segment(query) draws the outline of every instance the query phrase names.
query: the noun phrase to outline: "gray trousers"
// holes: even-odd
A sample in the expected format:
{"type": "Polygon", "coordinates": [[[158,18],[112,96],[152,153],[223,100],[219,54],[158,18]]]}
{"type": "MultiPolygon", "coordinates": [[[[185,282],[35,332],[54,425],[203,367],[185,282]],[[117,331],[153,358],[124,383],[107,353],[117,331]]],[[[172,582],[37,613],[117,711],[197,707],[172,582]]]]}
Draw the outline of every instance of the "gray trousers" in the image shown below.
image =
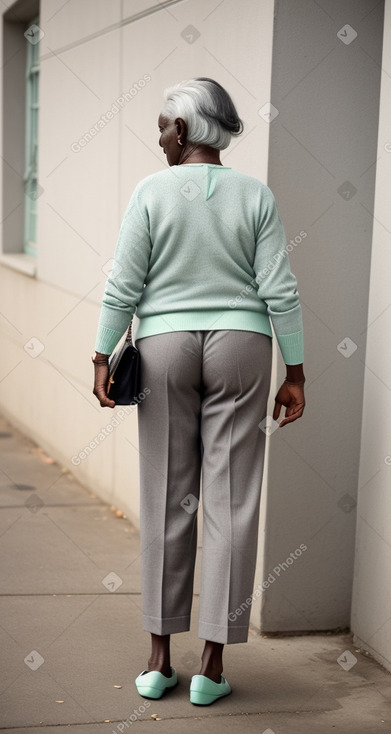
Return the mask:
{"type": "Polygon", "coordinates": [[[251,604],[245,604],[253,592],[257,547],[260,498],[264,456],[265,434],[258,425],[265,416],[270,385],[273,340],[265,334],[235,330],[179,331],[135,339],[140,352],[143,389],[148,387],[151,391],[138,406],[138,419],[140,463],[140,519],[143,629],[159,635],[189,631],[193,591],[194,568],[197,548],[197,509],[202,485],[203,529],[199,624],[198,637],[225,644],[247,642],[251,604]],[[232,613],[244,603],[244,612],[239,617],[232,613]]]}

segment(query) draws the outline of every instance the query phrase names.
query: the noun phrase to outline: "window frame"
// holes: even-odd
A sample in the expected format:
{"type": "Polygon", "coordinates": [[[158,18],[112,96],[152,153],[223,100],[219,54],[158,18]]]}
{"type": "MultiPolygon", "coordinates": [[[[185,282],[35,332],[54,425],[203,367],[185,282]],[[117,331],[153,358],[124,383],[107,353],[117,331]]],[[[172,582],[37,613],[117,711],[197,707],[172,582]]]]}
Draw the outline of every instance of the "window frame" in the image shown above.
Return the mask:
{"type": "MultiPolygon", "coordinates": [[[[39,42],[33,44],[26,39],[27,46],[26,55],[26,84],[25,123],[25,166],[23,179],[24,183],[24,221],[23,252],[36,257],[37,253],[37,199],[39,194],[38,173],[38,144],[39,100],[39,42]]],[[[26,29],[34,24],[39,26],[39,15],[28,23],[26,29]]]]}

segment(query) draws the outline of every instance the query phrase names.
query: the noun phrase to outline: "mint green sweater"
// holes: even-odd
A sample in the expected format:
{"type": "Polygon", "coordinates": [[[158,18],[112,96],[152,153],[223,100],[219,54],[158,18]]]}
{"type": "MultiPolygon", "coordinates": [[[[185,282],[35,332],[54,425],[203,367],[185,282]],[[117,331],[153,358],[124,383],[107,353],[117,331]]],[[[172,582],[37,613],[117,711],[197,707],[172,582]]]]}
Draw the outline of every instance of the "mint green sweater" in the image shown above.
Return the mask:
{"type": "Polygon", "coordinates": [[[285,364],[299,364],[304,361],[302,315],[296,280],[290,269],[284,230],[272,192],[266,185],[256,179],[225,166],[201,163],[174,166],[144,178],[135,188],[124,215],[115,250],[113,266],[106,283],[101,309],[95,346],[95,351],[110,354],[127,328],[134,313],[140,320],[135,340],[172,331],[235,329],[262,333],[272,336],[272,324],[285,364]]]}

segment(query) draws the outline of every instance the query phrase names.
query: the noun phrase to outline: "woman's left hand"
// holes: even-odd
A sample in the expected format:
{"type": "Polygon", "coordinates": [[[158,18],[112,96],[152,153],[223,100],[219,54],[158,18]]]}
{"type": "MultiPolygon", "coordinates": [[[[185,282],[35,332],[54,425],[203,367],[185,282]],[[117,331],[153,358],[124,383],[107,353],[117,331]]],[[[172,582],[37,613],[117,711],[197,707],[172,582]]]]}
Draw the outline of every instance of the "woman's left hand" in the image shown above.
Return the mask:
{"type": "Polygon", "coordinates": [[[93,394],[96,396],[100,403],[101,407],[106,407],[115,408],[116,403],[108,397],[107,392],[107,388],[109,377],[109,366],[107,362],[102,364],[94,364],[95,374],[95,379],[94,383],[93,394]]]}
{"type": "Polygon", "coordinates": [[[283,405],[286,409],[284,418],[279,425],[281,427],[298,419],[303,415],[305,405],[304,388],[303,384],[299,385],[295,385],[291,383],[284,382],[281,386],[275,398],[275,403],[273,415],[273,419],[277,421],[280,415],[281,409],[283,405]]]}

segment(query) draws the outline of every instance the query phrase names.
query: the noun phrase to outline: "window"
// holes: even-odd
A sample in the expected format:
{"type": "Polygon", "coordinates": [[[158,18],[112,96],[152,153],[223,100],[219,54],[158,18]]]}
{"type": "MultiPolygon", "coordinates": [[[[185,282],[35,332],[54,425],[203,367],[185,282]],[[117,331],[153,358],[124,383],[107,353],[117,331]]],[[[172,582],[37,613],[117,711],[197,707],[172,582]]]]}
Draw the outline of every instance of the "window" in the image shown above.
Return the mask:
{"type": "Polygon", "coordinates": [[[24,183],[24,252],[36,256],[37,226],[37,199],[39,195],[38,172],[38,114],[39,106],[38,97],[39,75],[39,30],[37,31],[38,35],[34,35],[34,28],[39,29],[39,20],[37,16],[28,26],[30,30],[26,38],[26,93],[25,132],[25,160],[24,183]]]}
{"type": "Polygon", "coordinates": [[[3,134],[0,142],[2,161],[2,194],[0,202],[0,263],[31,276],[35,276],[37,264],[36,250],[37,230],[37,199],[44,192],[37,179],[38,153],[38,90],[40,41],[44,34],[39,26],[40,9],[38,0],[18,0],[8,3],[8,8],[0,12],[0,23],[2,20],[2,47],[1,58],[2,92],[1,109],[3,134]]]}

